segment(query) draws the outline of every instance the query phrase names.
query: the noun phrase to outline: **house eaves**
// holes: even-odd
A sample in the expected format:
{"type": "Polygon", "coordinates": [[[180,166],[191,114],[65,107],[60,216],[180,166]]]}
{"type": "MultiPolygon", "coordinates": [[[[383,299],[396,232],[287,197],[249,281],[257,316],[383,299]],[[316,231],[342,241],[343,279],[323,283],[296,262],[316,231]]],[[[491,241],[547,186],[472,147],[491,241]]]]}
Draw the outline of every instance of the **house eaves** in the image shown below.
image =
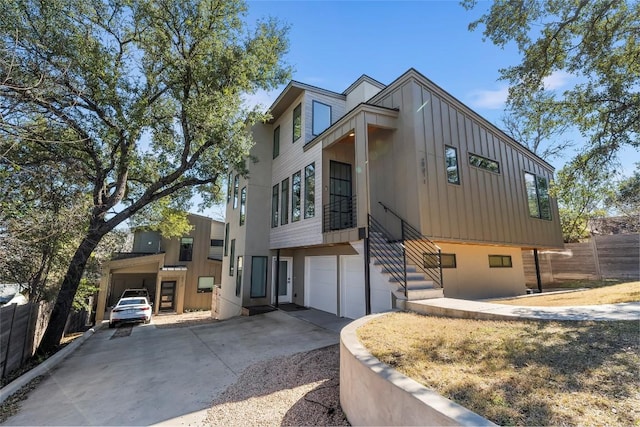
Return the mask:
{"type": "Polygon", "coordinates": [[[364,102],[359,104],[334,123],[331,126],[304,145],[303,150],[306,151],[317,143],[322,141],[326,136],[333,132],[343,124],[355,116],[363,112],[367,112],[392,116],[396,119],[400,109],[389,108],[364,102]]]}
{"type": "Polygon", "coordinates": [[[267,123],[274,123],[291,105],[304,91],[309,91],[321,94],[341,100],[346,100],[346,95],[335,92],[317,87],[293,80],[292,79],[271,106],[269,110],[272,117],[267,123]]]}
{"type": "Polygon", "coordinates": [[[553,166],[523,145],[514,139],[502,130],[442,88],[415,69],[411,68],[366,102],[373,103],[377,102],[382,98],[409,80],[414,79],[425,86],[475,120],[481,123],[494,132],[499,134],[511,145],[516,149],[528,156],[532,156],[538,161],[547,166],[552,173],[555,169],[553,166]]]}

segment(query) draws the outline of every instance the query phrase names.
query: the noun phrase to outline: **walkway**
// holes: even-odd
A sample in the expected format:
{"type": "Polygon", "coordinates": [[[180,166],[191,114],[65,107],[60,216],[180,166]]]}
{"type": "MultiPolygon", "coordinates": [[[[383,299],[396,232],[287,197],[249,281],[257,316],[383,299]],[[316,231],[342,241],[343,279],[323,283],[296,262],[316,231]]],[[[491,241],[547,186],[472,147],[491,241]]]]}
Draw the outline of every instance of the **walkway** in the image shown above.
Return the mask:
{"type": "Polygon", "coordinates": [[[550,307],[530,307],[446,298],[410,301],[406,303],[407,309],[423,314],[428,314],[448,317],[490,320],[512,320],[516,319],[582,321],[586,320],[603,321],[635,320],[640,322],[640,302],[582,306],[550,307]]]}

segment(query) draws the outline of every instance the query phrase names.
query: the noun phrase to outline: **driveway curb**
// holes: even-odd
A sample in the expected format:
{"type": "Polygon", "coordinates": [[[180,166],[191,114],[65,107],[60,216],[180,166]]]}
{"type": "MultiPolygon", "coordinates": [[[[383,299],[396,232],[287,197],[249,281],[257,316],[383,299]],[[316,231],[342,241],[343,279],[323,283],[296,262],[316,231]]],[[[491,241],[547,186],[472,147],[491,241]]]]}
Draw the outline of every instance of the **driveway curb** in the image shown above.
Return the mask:
{"type": "Polygon", "coordinates": [[[98,330],[102,328],[102,323],[100,323],[85,332],[81,337],[76,339],[70,344],[66,346],[61,350],[56,353],[34,368],[19,377],[0,389],[0,405],[9,397],[35,378],[42,375],[51,370],[61,362],[65,358],[72,353],[98,330]]]}

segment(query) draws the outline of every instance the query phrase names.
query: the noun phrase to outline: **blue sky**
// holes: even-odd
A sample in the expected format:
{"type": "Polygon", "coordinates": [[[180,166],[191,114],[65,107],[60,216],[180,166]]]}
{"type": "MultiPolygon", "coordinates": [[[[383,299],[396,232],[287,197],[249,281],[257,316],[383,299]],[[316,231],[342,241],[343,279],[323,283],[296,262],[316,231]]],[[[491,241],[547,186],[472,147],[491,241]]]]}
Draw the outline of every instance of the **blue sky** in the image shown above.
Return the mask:
{"type": "MultiPolygon", "coordinates": [[[[507,84],[499,80],[499,69],[519,63],[519,55],[514,45],[503,49],[483,40],[481,28],[472,32],[468,30],[469,23],[476,19],[490,7],[490,2],[481,0],[475,10],[467,11],[456,1],[285,1],[255,0],[248,2],[247,22],[251,23],[260,18],[274,17],[290,26],[290,49],[285,60],[294,67],[293,79],[340,93],[361,75],[366,74],[385,84],[390,83],[411,67],[417,70],[500,128],[507,91],[507,84]]],[[[547,82],[547,87],[561,90],[571,84],[571,76],[557,72],[547,82]]],[[[625,173],[631,173],[634,162],[640,162],[638,150],[626,149],[621,157],[625,173]]],[[[270,106],[281,89],[267,93],[261,92],[250,98],[250,102],[270,106]]],[[[556,159],[549,162],[558,169],[564,164],[565,159],[556,159]]]]}

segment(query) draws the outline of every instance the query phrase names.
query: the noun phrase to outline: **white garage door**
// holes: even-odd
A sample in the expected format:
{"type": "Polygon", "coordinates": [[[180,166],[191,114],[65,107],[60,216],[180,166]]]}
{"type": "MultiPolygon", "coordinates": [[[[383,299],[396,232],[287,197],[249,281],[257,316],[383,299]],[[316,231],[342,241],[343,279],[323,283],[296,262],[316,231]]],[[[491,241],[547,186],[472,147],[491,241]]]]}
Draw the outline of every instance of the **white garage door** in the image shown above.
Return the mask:
{"type": "Polygon", "coordinates": [[[351,255],[347,256],[340,256],[340,275],[341,297],[341,316],[356,319],[365,315],[365,291],[364,268],[364,262],[362,256],[358,255],[351,255]]]}
{"type": "Polygon", "coordinates": [[[305,305],[337,315],[337,256],[312,256],[310,257],[305,257],[305,305]]]}

